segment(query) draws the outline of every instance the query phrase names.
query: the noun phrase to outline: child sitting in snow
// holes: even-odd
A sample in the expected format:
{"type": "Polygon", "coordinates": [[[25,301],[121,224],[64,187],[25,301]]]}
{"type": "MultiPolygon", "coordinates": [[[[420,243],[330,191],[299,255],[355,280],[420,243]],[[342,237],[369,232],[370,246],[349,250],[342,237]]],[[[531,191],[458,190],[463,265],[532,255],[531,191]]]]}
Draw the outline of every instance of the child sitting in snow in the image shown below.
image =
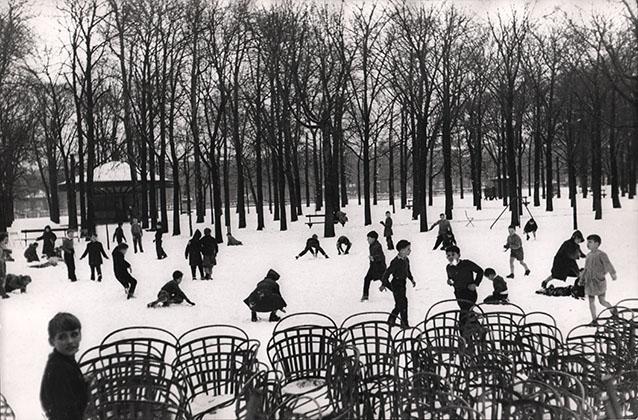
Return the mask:
{"type": "Polygon", "coordinates": [[[508,289],[507,284],[503,278],[497,275],[494,269],[490,268],[486,268],[484,271],[484,275],[493,282],[494,291],[491,295],[485,298],[483,302],[487,304],[495,304],[508,303],[508,289]]]}
{"type": "Polygon", "coordinates": [[[37,242],[32,242],[26,249],[24,253],[24,256],[27,261],[27,263],[37,262],[41,261],[40,260],[37,254],[37,250],[38,244],[37,242]]]}
{"type": "Polygon", "coordinates": [[[230,246],[239,246],[243,245],[243,243],[232,236],[231,232],[227,233],[227,245],[230,246]]]}
{"type": "Polygon", "coordinates": [[[178,270],[173,272],[173,279],[165,284],[161,289],[156,300],[148,304],[147,307],[152,308],[159,304],[165,307],[169,306],[171,304],[179,304],[185,301],[186,302],[193,306],[196,305],[184,293],[179,286],[183,278],[183,273],[178,270]]]}

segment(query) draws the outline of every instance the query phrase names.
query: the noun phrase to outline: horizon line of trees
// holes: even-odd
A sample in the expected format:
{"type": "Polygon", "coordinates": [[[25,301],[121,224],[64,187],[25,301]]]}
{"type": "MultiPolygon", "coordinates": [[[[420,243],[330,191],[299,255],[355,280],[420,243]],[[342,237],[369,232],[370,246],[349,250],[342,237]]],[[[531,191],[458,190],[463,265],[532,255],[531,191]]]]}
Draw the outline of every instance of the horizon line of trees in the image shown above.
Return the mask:
{"type": "Polygon", "coordinates": [[[65,26],[63,64],[53,63],[56,54],[45,50],[36,55],[27,1],[12,0],[0,10],[0,195],[0,232],[13,223],[16,188],[27,177],[38,176],[46,196],[52,222],[60,219],[59,183],[66,182],[69,226],[95,230],[93,169],[108,161],[127,161],[134,185],[143,191],[136,206],[144,228],[156,229],[159,221],[168,232],[168,203],[172,202],[172,234],[179,235],[182,197],[194,197],[195,221],[203,223],[208,205],[218,241],[233,226],[231,204],[235,202],[236,227],[245,228],[249,202],[256,208],[257,230],[264,229],[266,207],[283,231],[302,214],[304,206],[325,212],[324,237],[334,236],[333,213],[349,203],[348,184],[357,184],[358,202],[364,206],[364,225],[372,224],[371,205],[378,204],[380,182],[386,183],[390,208],[410,206],[421,231],[426,231],[435,182],[443,184],[446,216],[453,219],[454,195],[471,184],[473,205],[480,211],[484,192],[493,180],[504,205],[510,206],[511,223],[519,226],[525,185],[534,205],[552,211],[565,175],[573,207],[580,187],[585,198],[591,193],[593,217],[602,219],[602,184],[608,179],[614,209],[621,206],[620,197],[635,198],[638,149],[638,1],[619,0],[616,5],[624,16],[612,19],[596,13],[574,16],[559,11],[535,20],[528,9],[481,20],[450,4],[400,2],[359,4],[347,8],[286,1],[264,7],[247,0],[63,0],[59,6],[65,26]],[[173,183],[173,197],[167,197],[166,182],[173,183]]]}

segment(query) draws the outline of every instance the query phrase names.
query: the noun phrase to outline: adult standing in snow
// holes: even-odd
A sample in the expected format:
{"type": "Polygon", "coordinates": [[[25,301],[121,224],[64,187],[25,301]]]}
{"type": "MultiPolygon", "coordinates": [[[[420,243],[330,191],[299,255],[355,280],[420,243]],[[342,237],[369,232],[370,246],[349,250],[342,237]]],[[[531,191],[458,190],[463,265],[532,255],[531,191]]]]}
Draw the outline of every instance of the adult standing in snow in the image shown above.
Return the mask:
{"type": "MultiPolygon", "coordinates": [[[[431,226],[430,229],[431,230],[438,225],[438,234],[433,250],[436,250],[446,238],[449,234],[453,235],[452,229],[450,223],[446,218],[445,213],[440,213],[440,219],[431,226]]],[[[440,249],[445,250],[445,247],[440,249]]]]}
{"type": "Polygon", "coordinates": [[[203,268],[202,264],[201,241],[201,232],[197,229],[192,237],[189,241],[185,250],[185,258],[189,260],[189,264],[191,269],[192,279],[196,281],[196,269],[199,269],[201,279],[204,279],[203,268]]]}
{"type": "Polygon", "coordinates": [[[97,234],[93,233],[90,238],[90,242],[88,243],[84,252],[80,258],[80,261],[88,255],[89,259],[89,264],[91,272],[90,280],[95,280],[95,274],[97,271],[97,281],[101,283],[102,277],[101,266],[103,262],[102,257],[109,259],[103,247],[102,243],[97,240],[97,234]]]}
{"type": "Polygon", "coordinates": [[[281,294],[279,286],[277,282],[281,276],[274,270],[270,268],[264,280],[260,281],[257,285],[255,289],[244,301],[251,311],[251,321],[254,322],[258,321],[257,312],[270,312],[269,322],[279,321],[281,319],[277,315],[277,310],[283,310],[287,305],[281,294]]]}
{"type": "Polygon", "coordinates": [[[216,238],[212,237],[210,228],[204,228],[204,235],[201,240],[202,265],[204,272],[203,280],[212,280],[212,274],[213,266],[216,265],[216,256],[218,252],[218,246],[216,238]]]}
{"type": "Polygon", "coordinates": [[[47,225],[44,229],[43,234],[35,240],[43,240],[43,246],[42,251],[45,256],[49,258],[55,255],[55,244],[57,237],[54,232],[51,231],[51,227],[47,225]]]}
{"type": "Polygon", "coordinates": [[[114,274],[116,278],[123,286],[127,295],[127,299],[134,297],[137,281],[130,273],[131,269],[130,263],[125,260],[125,255],[128,249],[128,244],[123,243],[116,246],[112,253],[113,264],[114,268],[114,274]]]}
{"type": "Polygon", "coordinates": [[[468,317],[471,309],[476,303],[478,295],[476,291],[482,280],[483,276],[483,270],[476,264],[470,260],[460,260],[460,249],[456,246],[452,246],[446,249],[446,256],[449,263],[446,268],[448,280],[447,284],[454,287],[454,294],[460,309],[459,329],[463,332],[466,323],[468,322],[468,317]]]}
{"type": "Polygon", "coordinates": [[[387,243],[388,250],[393,250],[394,246],[392,238],[393,232],[392,228],[393,224],[390,211],[386,211],[385,215],[386,217],[385,222],[382,221],[381,223],[384,227],[384,232],[383,234],[386,239],[387,243]]]}
{"type": "Polygon", "coordinates": [[[584,258],[585,256],[580,247],[580,243],[584,242],[584,238],[582,234],[579,230],[575,230],[570,239],[564,241],[554,257],[551,271],[551,275],[546,278],[541,284],[542,289],[546,288],[549,281],[555,279],[566,281],[567,277],[579,277],[579,268],[577,262],[578,258],[584,258]]]}
{"type": "Polygon", "coordinates": [[[153,241],[155,244],[157,258],[161,260],[167,257],[167,255],[164,250],[162,245],[163,225],[160,223],[157,224],[157,229],[155,233],[155,237],[153,241]]]}
{"type": "Polygon", "coordinates": [[[133,218],[131,224],[131,233],[133,241],[134,248],[134,252],[137,253],[138,247],[139,246],[140,253],[144,253],[143,248],[142,241],[143,231],[136,218],[133,218]]]}
{"type": "Polygon", "coordinates": [[[370,285],[372,281],[381,280],[386,269],[385,256],[381,245],[378,241],[378,233],[375,231],[370,231],[367,235],[367,240],[369,244],[369,258],[370,264],[369,269],[364,279],[363,294],[361,300],[362,302],[368,300],[370,285]]]}
{"type": "Polygon", "coordinates": [[[122,226],[122,222],[118,222],[118,225],[114,232],[113,241],[118,243],[117,244],[119,245],[123,243],[123,242],[127,242],[124,233],[122,226]]]}
{"type": "Polygon", "coordinates": [[[304,255],[309,251],[316,257],[319,252],[326,258],[329,258],[325,252],[320,245],[317,235],[313,233],[312,237],[307,239],[306,246],[302,252],[294,258],[298,259],[304,255]]]}
{"type": "Polygon", "coordinates": [[[70,229],[67,232],[67,236],[63,239],[62,244],[62,249],[65,263],[67,267],[68,278],[73,282],[78,281],[75,272],[75,266],[74,253],[75,255],[73,237],[74,231],[70,229]]]}

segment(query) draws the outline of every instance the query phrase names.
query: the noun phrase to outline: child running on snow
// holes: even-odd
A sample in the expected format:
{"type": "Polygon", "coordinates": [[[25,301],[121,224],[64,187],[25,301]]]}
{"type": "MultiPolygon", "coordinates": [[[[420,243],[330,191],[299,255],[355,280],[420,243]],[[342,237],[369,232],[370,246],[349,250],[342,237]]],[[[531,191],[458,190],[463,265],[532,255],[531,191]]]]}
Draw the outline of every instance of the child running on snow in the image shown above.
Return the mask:
{"type": "Polygon", "coordinates": [[[491,281],[493,282],[493,293],[485,298],[483,302],[487,304],[495,304],[508,303],[508,289],[507,284],[504,279],[500,276],[496,274],[495,270],[491,268],[486,268],[484,271],[484,275],[491,281]]]}
{"type": "Polygon", "coordinates": [[[524,275],[527,276],[530,274],[530,269],[524,261],[524,253],[522,245],[522,241],[520,237],[516,233],[516,227],[513,225],[509,225],[508,230],[509,234],[507,238],[507,242],[504,246],[505,250],[510,250],[510,273],[506,278],[514,278],[514,261],[518,260],[521,265],[526,269],[524,275]]]}
{"type": "Polygon", "coordinates": [[[163,286],[157,296],[156,300],[147,304],[147,307],[152,308],[156,307],[156,305],[161,304],[164,308],[172,304],[179,304],[186,302],[195,307],[195,303],[190,300],[181,289],[179,286],[183,278],[183,273],[178,270],[173,272],[172,279],[163,286]]]}
{"type": "Polygon", "coordinates": [[[369,269],[364,279],[364,283],[363,294],[361,300],[362,302],[368,300],[370,285],[372,281],[381,280],[386,269],[385,256],[381,245],[378,241],[378,233],[375,231],[370,231],[367,235],[367,240],[369,244],[369,256],[370,264],[369,269]]]}
{"type": "Polygon", "coordinates": [[[607,286],[606,275],[608,272],[614,282],[617,278],[616,271],[605,252],[598,249],[602,241],[599,235],[594,234],[587,237],[587,248],[591,251],[586,255],[585,267],[578,281],[584,285],[585,291],[589,301],[589,306],[592,318],[591,325],[596,325],[596,311],[595,298],[597,295],[600,304],[608,308],[612,306],[605,298],[607,286]]]}

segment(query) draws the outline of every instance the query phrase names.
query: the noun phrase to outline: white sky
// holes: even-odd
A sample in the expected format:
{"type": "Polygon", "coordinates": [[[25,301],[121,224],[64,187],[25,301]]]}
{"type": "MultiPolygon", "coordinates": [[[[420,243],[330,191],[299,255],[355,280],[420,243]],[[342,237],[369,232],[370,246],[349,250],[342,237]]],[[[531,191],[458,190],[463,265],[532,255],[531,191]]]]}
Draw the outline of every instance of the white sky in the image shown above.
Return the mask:
{"type": "MultiPolygon", "coordinates": [[[[530,3],[534,17],[541,18],[560,8],[564,11],[575,16],[581,13],[586,16],[592,9],[612,17],[621,17],[622,9],[616,0],[537,0],[532,2],[524,0],[409,0],[415,3],[452,4],[460,8],[473,12],[478,18],[485,18],[499,13],[507,14],[514,10],[521,10],[530,3]]],[[[63,45],[63,39],[66,35],[64,27],[60,22],[62,15],[56,5],[61,4],[61,0],[31,0],[29,3],[31,7],[33,17],[30,23],[36,36],[37,49],[41,51],[46,47],[50,48],[54,55],[59,55],[63,45]]],[[[371,1],[355,0],[343,0],[344,6],[349,7],[362,4],[371,4],[371,1]]],[[[314,0],[318,3],[323,3],[339,5],[341,0],[314,0]]],[[[279,1],[277,0],[254,0],[256,4],[267,4],[279,1]]],[[[376,0],[379,5],[390,3],[390,0],[376,0]]],[[[1,4],[8,0],[0,0],[1,4]]]]}

